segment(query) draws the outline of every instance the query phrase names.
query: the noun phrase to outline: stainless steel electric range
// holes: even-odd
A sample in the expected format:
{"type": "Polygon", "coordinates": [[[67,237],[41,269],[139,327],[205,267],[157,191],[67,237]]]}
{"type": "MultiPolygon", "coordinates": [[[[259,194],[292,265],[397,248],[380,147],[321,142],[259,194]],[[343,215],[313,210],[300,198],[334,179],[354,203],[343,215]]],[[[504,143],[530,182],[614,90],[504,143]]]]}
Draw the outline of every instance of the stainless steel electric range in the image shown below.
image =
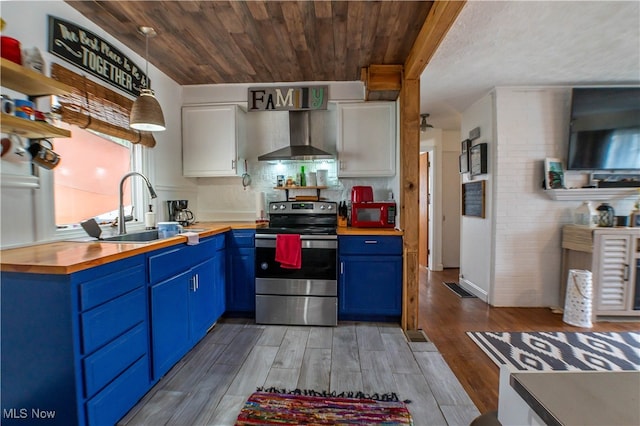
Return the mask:
{"type": "Polygon", "coordinates": [[[337,220],[337,206],[335,202],[314,201],[310,202],[285,201],[269,203],[269,227],[259,229],[255,237],[256,257],[256,324],[312,325],[333,326],[337,325],[337,238],[336,232],[337,220]],[[276,240],[278,234],[299,234],[301,242],[301,269],[282,268],[275,260],[276,240]]]}

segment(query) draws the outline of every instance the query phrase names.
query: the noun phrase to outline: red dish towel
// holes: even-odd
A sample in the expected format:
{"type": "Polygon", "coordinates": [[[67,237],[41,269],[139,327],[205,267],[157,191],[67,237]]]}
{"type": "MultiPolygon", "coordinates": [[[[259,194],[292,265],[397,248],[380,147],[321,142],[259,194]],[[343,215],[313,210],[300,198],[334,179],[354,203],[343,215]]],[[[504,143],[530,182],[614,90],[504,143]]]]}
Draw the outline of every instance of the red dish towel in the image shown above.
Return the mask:
{"type": "Polygon", "coordinates": [[[294,269],[301,269],[301,242],[300,235],[296,234],[276,234],[276,241],[275,260],[281,263],[281,268],[294,269]]]}

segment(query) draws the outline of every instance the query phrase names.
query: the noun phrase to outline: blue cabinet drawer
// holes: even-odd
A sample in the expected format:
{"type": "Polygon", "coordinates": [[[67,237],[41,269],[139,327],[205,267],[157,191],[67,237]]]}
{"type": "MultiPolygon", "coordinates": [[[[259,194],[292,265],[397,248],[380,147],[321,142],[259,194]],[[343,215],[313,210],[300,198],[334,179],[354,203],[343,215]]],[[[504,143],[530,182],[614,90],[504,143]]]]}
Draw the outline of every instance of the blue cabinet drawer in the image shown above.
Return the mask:
{"type": "Polygon", "coordinates": [[[145,321],[126,333],[95,353],[83,360],[84,373],[85,393],[85,397],[91,397],[148,351],[148,330],[145,321]]]}
{"type": "Polygon", "coordinates": [[[225,247],[225,239],[224,234],[220,234],[213,237],[207,238],[203,240],[197,245],[192,246],[182,245],[148,256],[149,276],[149,282],[155,283],[175,275],[188,269],[193,265],[211,258],[217,251],[225,247]]]}
{"type": "Polygon", "coordinates": [[[149,364],[148,357],[144,356],[129,368],[101,392],[86,403],[86,411],[88,424],[94,426],[108,425],[112,426],[129,411],[134,404],[142,397],[149,387],[149,364]]]}
{"type": "Polygon", "coordinates": [[[132,290],[145,284],[145,272],[143,263],[139,265],[110,274],[80,285],[80,296],[81,310],[87,310],[113,299],[132,290]]]}
{"type": "Polygon", "coordinates": [[[255,245],[255,230],[233,230],[227,233],[227,246],[230,247],[253,248],[255,245]]]}
{"type": "Polygon", "coordinates": [[[83,350],[85,354],[90,353],[96,349],[112,340],[137,324],[146,320],[147,313],[145,292],[143,287],[82,314],[81,318],[83,350]]]}
{"type": "Polygon", "coordinates": [[[339,255],[402,255],[402,237],[398,236],[339,236],[339,255]]]}

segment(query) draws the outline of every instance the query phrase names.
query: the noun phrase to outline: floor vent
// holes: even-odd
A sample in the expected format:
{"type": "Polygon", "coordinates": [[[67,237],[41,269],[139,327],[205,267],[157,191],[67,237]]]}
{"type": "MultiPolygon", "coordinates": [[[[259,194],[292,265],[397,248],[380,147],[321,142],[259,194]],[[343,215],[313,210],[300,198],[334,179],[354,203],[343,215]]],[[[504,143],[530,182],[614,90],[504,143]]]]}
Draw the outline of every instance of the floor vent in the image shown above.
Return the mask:
{"type": "Polygon", "coordinates": [[[429,340],[421,328],[417,330],[405,330],[405,334],[409,342],[429,342],[429,340]]]}

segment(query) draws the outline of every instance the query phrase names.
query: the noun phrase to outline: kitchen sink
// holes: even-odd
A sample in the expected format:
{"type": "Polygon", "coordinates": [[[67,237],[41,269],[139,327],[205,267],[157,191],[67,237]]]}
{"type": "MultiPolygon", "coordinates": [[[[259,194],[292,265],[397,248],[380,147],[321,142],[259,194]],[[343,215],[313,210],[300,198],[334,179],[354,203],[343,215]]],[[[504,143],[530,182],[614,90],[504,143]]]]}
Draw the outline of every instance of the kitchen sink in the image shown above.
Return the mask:
{"type": "MultiPolygon", "coordinates": [[[[102,242],[109,243],[107,242],[120,243],[149,243],[168,238],[159,236],[157,228],[153,230],[147,230],[130,232],[126,234],[118,235],[105,236],[98,239],[89,237],[78,239],[69,240],[69,241],[80,242],[102,242]]],[[[208,230],[205,228],[187,228],[182,232],[194,232],[198,233],[208,230]]]]}
{"type": "Polygon", "coordinates": [[[126,233],[128,234],[117,235],[109,237],[104,237],[99,241],[106,242],[147,242],[156,241],[162,238],[158,235],[158,230],[145,230],[145,231],[126,233]]]}

